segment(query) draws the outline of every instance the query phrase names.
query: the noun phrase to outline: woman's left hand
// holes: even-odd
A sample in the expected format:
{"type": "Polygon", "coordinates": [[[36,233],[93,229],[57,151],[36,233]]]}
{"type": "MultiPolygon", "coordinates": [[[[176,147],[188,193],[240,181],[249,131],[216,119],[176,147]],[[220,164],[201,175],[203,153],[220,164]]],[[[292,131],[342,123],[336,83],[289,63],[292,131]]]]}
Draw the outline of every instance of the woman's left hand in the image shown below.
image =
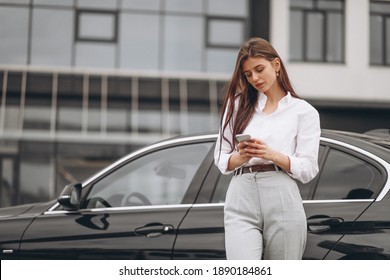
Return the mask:
{"type": "Polygon", "coordinates": [[[247,146],[246,146],[245,150],[248,156],[256,158],[259,158],[273,161],[277,152],[269,147],[266,143],[259,139],[253,138],[251,140],[246,142],[247,146]]]}
{"type": "Polygon", "coordinates": [[[246,142],[247,145],[245,149],[246,152],[249,157],[258,158],[271,161],[275,164],[279,166],[288,172],[290,172],[290,159],[288,156],[281,153],[271,148],[263,141],[259,139],[253,138],[251,140],[247,141],[246,142]]]}

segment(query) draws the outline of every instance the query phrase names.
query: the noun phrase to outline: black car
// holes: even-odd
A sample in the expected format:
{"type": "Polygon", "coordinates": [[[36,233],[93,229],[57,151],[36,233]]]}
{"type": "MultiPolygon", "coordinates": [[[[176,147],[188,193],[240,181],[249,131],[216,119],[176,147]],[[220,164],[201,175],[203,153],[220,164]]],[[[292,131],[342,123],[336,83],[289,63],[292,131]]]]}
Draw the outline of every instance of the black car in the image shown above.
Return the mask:
{"type": "MultiPolygon", "coordinates": [[[[223,213],[225,195],[231,176],[221,175],[213,162],[213,152],[217,134],[175,138],[149,146],[126,156],[80,184],[67,185],[57,201],[0,209],[0,259],[221,259],[225,259],[223,213]]],[[[299,185],[307,217],[308,237],[304,259],[390,259],[390,142],[374,135],[340,132],[323,130],[319,158],[320,172],[316,178],[306,185],[299,185]]]]}

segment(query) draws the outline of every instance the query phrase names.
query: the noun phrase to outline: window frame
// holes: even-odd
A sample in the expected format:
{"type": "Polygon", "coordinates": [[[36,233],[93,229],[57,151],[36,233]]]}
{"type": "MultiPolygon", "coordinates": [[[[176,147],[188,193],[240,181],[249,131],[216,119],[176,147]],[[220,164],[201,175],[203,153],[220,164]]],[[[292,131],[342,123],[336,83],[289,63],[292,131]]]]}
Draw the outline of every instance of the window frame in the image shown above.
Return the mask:
{"type": "Polygon", "coordinates": [[[222,16],[206,16],[205,19],[206,19],[205,30],[205,44],[206,49],[220,49],[235,50],[239,48],[242,42],[248,33],[248,22],[247,18],[242,17],[222,16]],[[235,44],[213,43],[211,41],[212,38],[210,38],[211,26],[212,22],[217,22],[220,21],[236,23],[236,22],[241,23],[243,28],[242,33],[242,37],[243,37],[240,43],[235,44]]]}
{"type": "MultiPolygon", "coordinates": [[[[318,2],[320,0],[311,0],[314,6],[311,8],[295,7],[290,4],[290,13],[293,11],[297,12],[301,12],[303,17],[302,22],[300,33],[302,34],[302,42],[301,40],[302,48],[301,53],[302,59],[288,59],[292,62],[306,62],[321,63],[344,64],[345,62],[345,47],[346,45],[345,41],[346,37],[345,26],[346,26],[345,22],[346,18],[345,11],[346,3],[345,5],[345,0],[333,0],[342,3],[342,9],[340,10],[329,8],[323,8],[319,7],[318,2]],[[308,57],[308,17],[313,14],[322,14],[324,18],[324,23],[322,27],[322,50],[321,59],[312,59],[308,57]],[[341,37],[342,35],[341,48],[341,56],[340,60],[336,61],[330,61],[327,58],[327,54],[329,49],[328,42],[330,41],[328,37],[328,18],[330,13],[336,13],[342,15],[341,37]]],[[[292,25],[290,25],[290,37],[292,33],[291,30],[292,25]]],[[[290,39],[290,54],[291,52],[291,37],[290,39]]]]}
{"type": "Polygon", "coordinates": [[[382,175],[387,173],[386,172],[385,168],[379,163],[367,155],[364,155],[352,149],[350,149],[341,145],[333,144],[335,143],[324,142],[324,145],[326,145],[323,155],[322,161],[320,167],[320,171],[316,178],[316,182],[312,185],[310,190],[308,196],[307,200],[313,203],[323,201],[343,201],[366,200],[373,200],[377,198],[382,191],[385,185],[386,181],[386,176],[382,175]],[[377,169],[382,176],[377,180],[380,182],[380,186],[376,190],[372,197],[368,199],[348,199],[344,198],[332,199],[314,199],[318,185],[321,176],[328,156],[331,150],[336,150],[334,151],[345,153],[345,154],[356,158],[369,164],[377,169]]]}
{"type": "Polygon", "coordinates": [[[390,66],[390,58],[388,58],[387,48],[388,49],[390,49],[390,46],[388,46],[386,38],[387,28],[386,29],[387,24],[386,24],[388,20],[390,23],[390,12],[384,12],[372,11],[371,6],[371,4],[381,4],[388,5],[390,9],[390,2],[370,0],[369,4],[370,6],[369,16],[370,28],[371,29],[371,16],[380,17],[382,21],[382,28],[380,36],[382,36],[381,52],[380,57],[381,55],[381,63],[376,63],[371,61],[371,54],[372,50],[370,44],[370,65],[375,66],[390,66]]]}
{"type": "Polygon", "coordinates": [[[117,43],[118,41],[119,16],[119,15],[118,11],[112,10],[103,10],[83,9],[76,9],[75,19],[74,42],[86,42],[109,43],[117,43]],[[81,29],[81,17],[83,14],[98,15],[109,15],[113,16],[114,21],[113,24],[113,34],[112,38],[87,37],[83,37],[80,33],[81,29]]]}
{"type": "MultiPolygon", "coordinates": [[[[134,162],[146,156],[163,151],[168,149],[194,145],[205,144],[209,145],[209,149],[202,160],[189,183],[182,200],[180,204],[166,204],[146,205],[140,207],[163,207],[175,205],[189,204],[194,203],[199,192],[199,190],[202,184],[203,183],[196,179],[205,177],[212,163],[213,158],[212,156],[214,151],[212,142],[208,139],[198,139],[200,140],[185,142],[180,142],[179,145],[174,143],[162,145],[156,143],[156,147],[152,146],[145,151],[141,148],[141,153],[137,153],[132,156],[132,154],[128,155],[109,166],[94,177],[90,182],[83,186],[81,198],[80,210],[102,209],[100,208],[91,208],[87,207],[88,201],[87,199],[96,184],[103,180],[125,166],[134,162]]],[[[116,206],[111,208],[135,208],[132,206],[126,206],[120,207],[116,206]]]]}

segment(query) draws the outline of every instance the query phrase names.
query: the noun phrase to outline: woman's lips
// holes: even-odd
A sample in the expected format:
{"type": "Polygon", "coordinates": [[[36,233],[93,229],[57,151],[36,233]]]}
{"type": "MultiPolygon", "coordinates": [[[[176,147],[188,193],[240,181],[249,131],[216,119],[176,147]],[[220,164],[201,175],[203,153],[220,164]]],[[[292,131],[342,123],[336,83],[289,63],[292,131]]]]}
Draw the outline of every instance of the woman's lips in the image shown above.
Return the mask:
{"type": "Polygon", "coordinates": [[[264,85],[264,83],[256,83],[255,86],[257,88],[262,88],[264,85]]]}

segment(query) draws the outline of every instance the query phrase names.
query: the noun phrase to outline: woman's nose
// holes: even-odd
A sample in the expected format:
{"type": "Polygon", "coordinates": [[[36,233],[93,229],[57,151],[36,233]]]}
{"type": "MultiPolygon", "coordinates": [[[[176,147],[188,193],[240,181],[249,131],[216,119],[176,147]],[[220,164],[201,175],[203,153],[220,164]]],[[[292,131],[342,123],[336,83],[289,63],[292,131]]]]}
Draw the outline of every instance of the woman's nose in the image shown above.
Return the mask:
{"type": "Polygon", "coordinates": [[[258,81],[260,79],[260,75],[257,73],[253,73],[252,75],[253,81],[258,81]]]}

